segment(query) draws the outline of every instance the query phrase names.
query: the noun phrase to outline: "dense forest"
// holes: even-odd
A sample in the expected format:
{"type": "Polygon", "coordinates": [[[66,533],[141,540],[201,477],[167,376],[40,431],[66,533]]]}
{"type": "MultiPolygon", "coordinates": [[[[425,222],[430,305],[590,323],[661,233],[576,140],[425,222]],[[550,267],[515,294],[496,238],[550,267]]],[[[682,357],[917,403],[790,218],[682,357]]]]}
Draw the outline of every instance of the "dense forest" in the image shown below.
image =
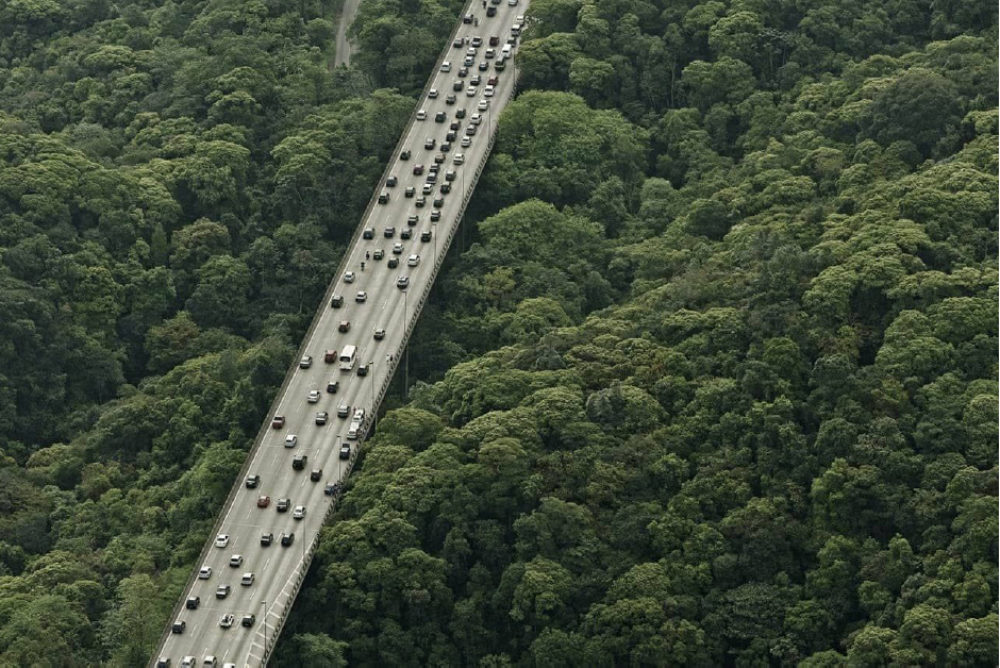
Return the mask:
{"type": "MultiPolygon", "coordinates": [[[[998,652],[997,397],[997,14],[993,3],[888,0],[778,3],[761,0],[532,0],[518,62],[521,92],[502,117],[496,147],[410,347],[412,388],[398,382],[321,545],[272,663],[279,666],[879,666],[994,666],[998,652]]],[[[351,32],[359,48],[354,67],[330,70],[337,3],[329,0],[9,0],[0,4],[0,666],[135,666],[146,662],[432,65],[462,8],[457,0],[365,0],[351,32]]]]}

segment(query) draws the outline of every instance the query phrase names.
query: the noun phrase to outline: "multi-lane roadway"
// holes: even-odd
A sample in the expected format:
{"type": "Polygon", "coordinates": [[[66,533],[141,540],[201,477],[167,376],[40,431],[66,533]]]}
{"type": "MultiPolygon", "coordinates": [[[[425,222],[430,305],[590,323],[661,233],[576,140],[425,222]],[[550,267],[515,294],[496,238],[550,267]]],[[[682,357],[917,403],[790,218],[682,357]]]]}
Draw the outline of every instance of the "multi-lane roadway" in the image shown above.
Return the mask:
{"type": "MultiPolygon", "coordinates": [[[[488,18],[480,0],[473,0],[463,16],[438,62],[359,229],[331,284],[300,352],[313,358],[307,368],[297,358],[249,456],[248,474],[260,477],[254,489],[240,476],[216,527],[226,540],[211,536],[194,570],[212,569],[206,578],[192,576],[151,664],[169,659],[172,665],[206,665],[263,666],[308,566],[312,545],[335,497],[324,492],[328,486],[345,478],[353,460],[340,458],[345,442],[354,450],[363,441],[347,439],[354,410],[364,408],[368,427],[459,220],[488,151],[500,111],[512,94],[515,79],[512,56],[500,72],[496,65],[527,2],[492,4],[497,15],[488,18]],[[324,362],[327,349],[341,355],[349,344],[357,350],[351,370],[340,370],[341,361],[324,362]],[[436,181],[424,192],[431,166],[439,163],[436,181]],[[309,457],[300,471],[292,468],[296,454],[309,457]],[[475,114],[481,115],[474,135],[465,134],[475,114]],[[289,499],[291,508],[279,513],[276,508],[279,499],[289,499]],[[295,533],[291,545],[281,545],[281,533],[295,533]],[[223,615],[234,615],[231,628],[220,626],[223,615]],[[449,132],[456,133],[447,152],[441,150],[449,132]],[[231,588],[223,599],[216,596],[220,584],[231,588]],[[348,418],[337,417],[342,404],[350,407],[348,418]],[[484,94],[491,77],[496,77],[490,98],[484,94]],[[326,424],[317,424],[317,412],[327,412],[326,424]],[[285,418],[279,429],[271,426],[275,415],[285,418]],[[304,518],[294,519],[295,506],[304,507],[304,518]],[[273,533],[273,542],[265,547],[260,537],[273,533]],[[189,610],[186,601],[197,597],[198,607],[189,610]],[[240,584],[248,572],[253,574],[251,585],[240,584]],[[267,507],[259,507],[260,496],[270,497],[267,507]],[[343,297],[342,306],[331,306],[334,297],[343,297]],[[335,394],[327,390],[331,382],[339,383],[335,394]],[[290,435],[296,436],[294,447],[286,447],[290,435]],[[171,631],[178,622],[184,625],[181,633],[171,631]],[[310,402],[311,391],[318,392],[318,400],[310,402]],[[415,189],[412,197],[405,196],[408,187],[415,189]],[[384,330],[384,337],[376,339],[376,330],[384,330]]],[[[511,56],[518,46],[512,39],[511,56]]]]}

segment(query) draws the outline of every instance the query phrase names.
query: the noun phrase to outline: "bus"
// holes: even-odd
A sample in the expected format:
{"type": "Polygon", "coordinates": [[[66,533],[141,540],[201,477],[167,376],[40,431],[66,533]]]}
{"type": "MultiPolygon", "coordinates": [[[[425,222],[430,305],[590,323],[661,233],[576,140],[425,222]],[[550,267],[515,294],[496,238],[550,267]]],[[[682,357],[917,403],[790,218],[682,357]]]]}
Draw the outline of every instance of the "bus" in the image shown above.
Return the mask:
{"type": "Polygon", "coordinates": [[[339,357],[340,365],[340,369],[343,371],[351,371],[355,365],[356,357],[356,347],[353,345],[347,345],[342,350],[339,357]]]}

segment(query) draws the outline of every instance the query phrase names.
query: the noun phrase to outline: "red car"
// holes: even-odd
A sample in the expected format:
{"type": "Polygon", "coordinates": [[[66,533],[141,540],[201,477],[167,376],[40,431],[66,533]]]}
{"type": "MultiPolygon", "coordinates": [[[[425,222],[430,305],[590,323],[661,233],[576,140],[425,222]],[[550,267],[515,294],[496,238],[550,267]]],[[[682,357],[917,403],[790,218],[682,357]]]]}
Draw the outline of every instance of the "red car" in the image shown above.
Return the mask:
{"type": "Polygon", "coordinates": [[[271,425],[273,429],[279,429],[283,427],[285,423],[285,416],[277,415],[273,417],[271,425]]]}
{"type": "Polygon", "coordinates": [[[348,332],[350,328],[350,321],[344,320],[339,323],[338,330],[339,332],[344,333],[348,332]]]}
{"type": "Polygon", "coordinates": [[[258,508],[267,508],[270,503],[270,497],[266,495],[258,496],[257,505],[258,508]]]}

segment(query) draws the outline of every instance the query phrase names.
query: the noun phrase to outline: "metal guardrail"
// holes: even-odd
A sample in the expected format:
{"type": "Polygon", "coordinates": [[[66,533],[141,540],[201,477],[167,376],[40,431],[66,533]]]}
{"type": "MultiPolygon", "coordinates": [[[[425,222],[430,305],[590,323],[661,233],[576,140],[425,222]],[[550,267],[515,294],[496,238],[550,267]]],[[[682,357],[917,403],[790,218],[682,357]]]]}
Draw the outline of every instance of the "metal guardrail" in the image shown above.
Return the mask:
{"type": "MultiPolygon", "coordinates": [[[[322,318],[339,282],[339,277],[347,270],[351,249],[355,247],[363,231],[364,225],[376,204],[378,195],[405,144],[420,105],[418,101],[413,110],[402,133],[347,246],[346,251],[328,285],[319,307],[315,313],[285,376],[268,409],[267,416],[273,415],[298,368],[298,363],[322,318]]],[[[372,417],[383,400],[422,308],[430,292],[493,147],[499,122],[499,113],[495,119],[491,113],[488,146],[466,186],[462,202],[448,233],[442,242],[433,264],[430,279],[418,298],[411,316],[407,319],[398,350],[387,362],[388,367],[372,404],[372,417]]],[[[318,545],[318,531],[296,568],[286,604],[280,607],[277,602],[266,611],[261,630],[262,665],[266,665],[286,620],[292,603],[296,598],[318,545]],[[269,630],[267,621],[273,614],[278,618],[269,630]]],[[[234,483],[221,508],[229,509],[240,490],[259,449],[270,427],[269,419],[265,419],[256,436],[234,483]]],[[[176,601],[148,666],[153,667],[165,642],[171,633],[171,623],[183,611],[183,595],[176,601]]],[[[448,56],[451,46],[462,24],[458,22],[452,31],[421,93],[419,100],[425,99],[440,65],[448,56]]],[[[196,563],[203,563],[212,549],[213,540],[226,516],[225,511],[219,511],[196,563]]],[[[349,477],[363,444],[367,440],[369,425],[366,420],[366,432],[359,436],[341,480],[342,485],[349,477]]],[[[343,491],[342,487],[331,500],[324,515],[321,526],[329,520],[343,491]]],[[[508,102],[517,90],[517,70],[511,58],[514,82],[507,97],[508,102]]],[[[181,592],[187,591],[197,579],[197,570],[193,568],[181,592]]],[[[462,11],[463,15],[471,10],[476,0],[468,0],[462,11]]],[[[251,647],[258,646],[256,638],[251,647]]]]}

